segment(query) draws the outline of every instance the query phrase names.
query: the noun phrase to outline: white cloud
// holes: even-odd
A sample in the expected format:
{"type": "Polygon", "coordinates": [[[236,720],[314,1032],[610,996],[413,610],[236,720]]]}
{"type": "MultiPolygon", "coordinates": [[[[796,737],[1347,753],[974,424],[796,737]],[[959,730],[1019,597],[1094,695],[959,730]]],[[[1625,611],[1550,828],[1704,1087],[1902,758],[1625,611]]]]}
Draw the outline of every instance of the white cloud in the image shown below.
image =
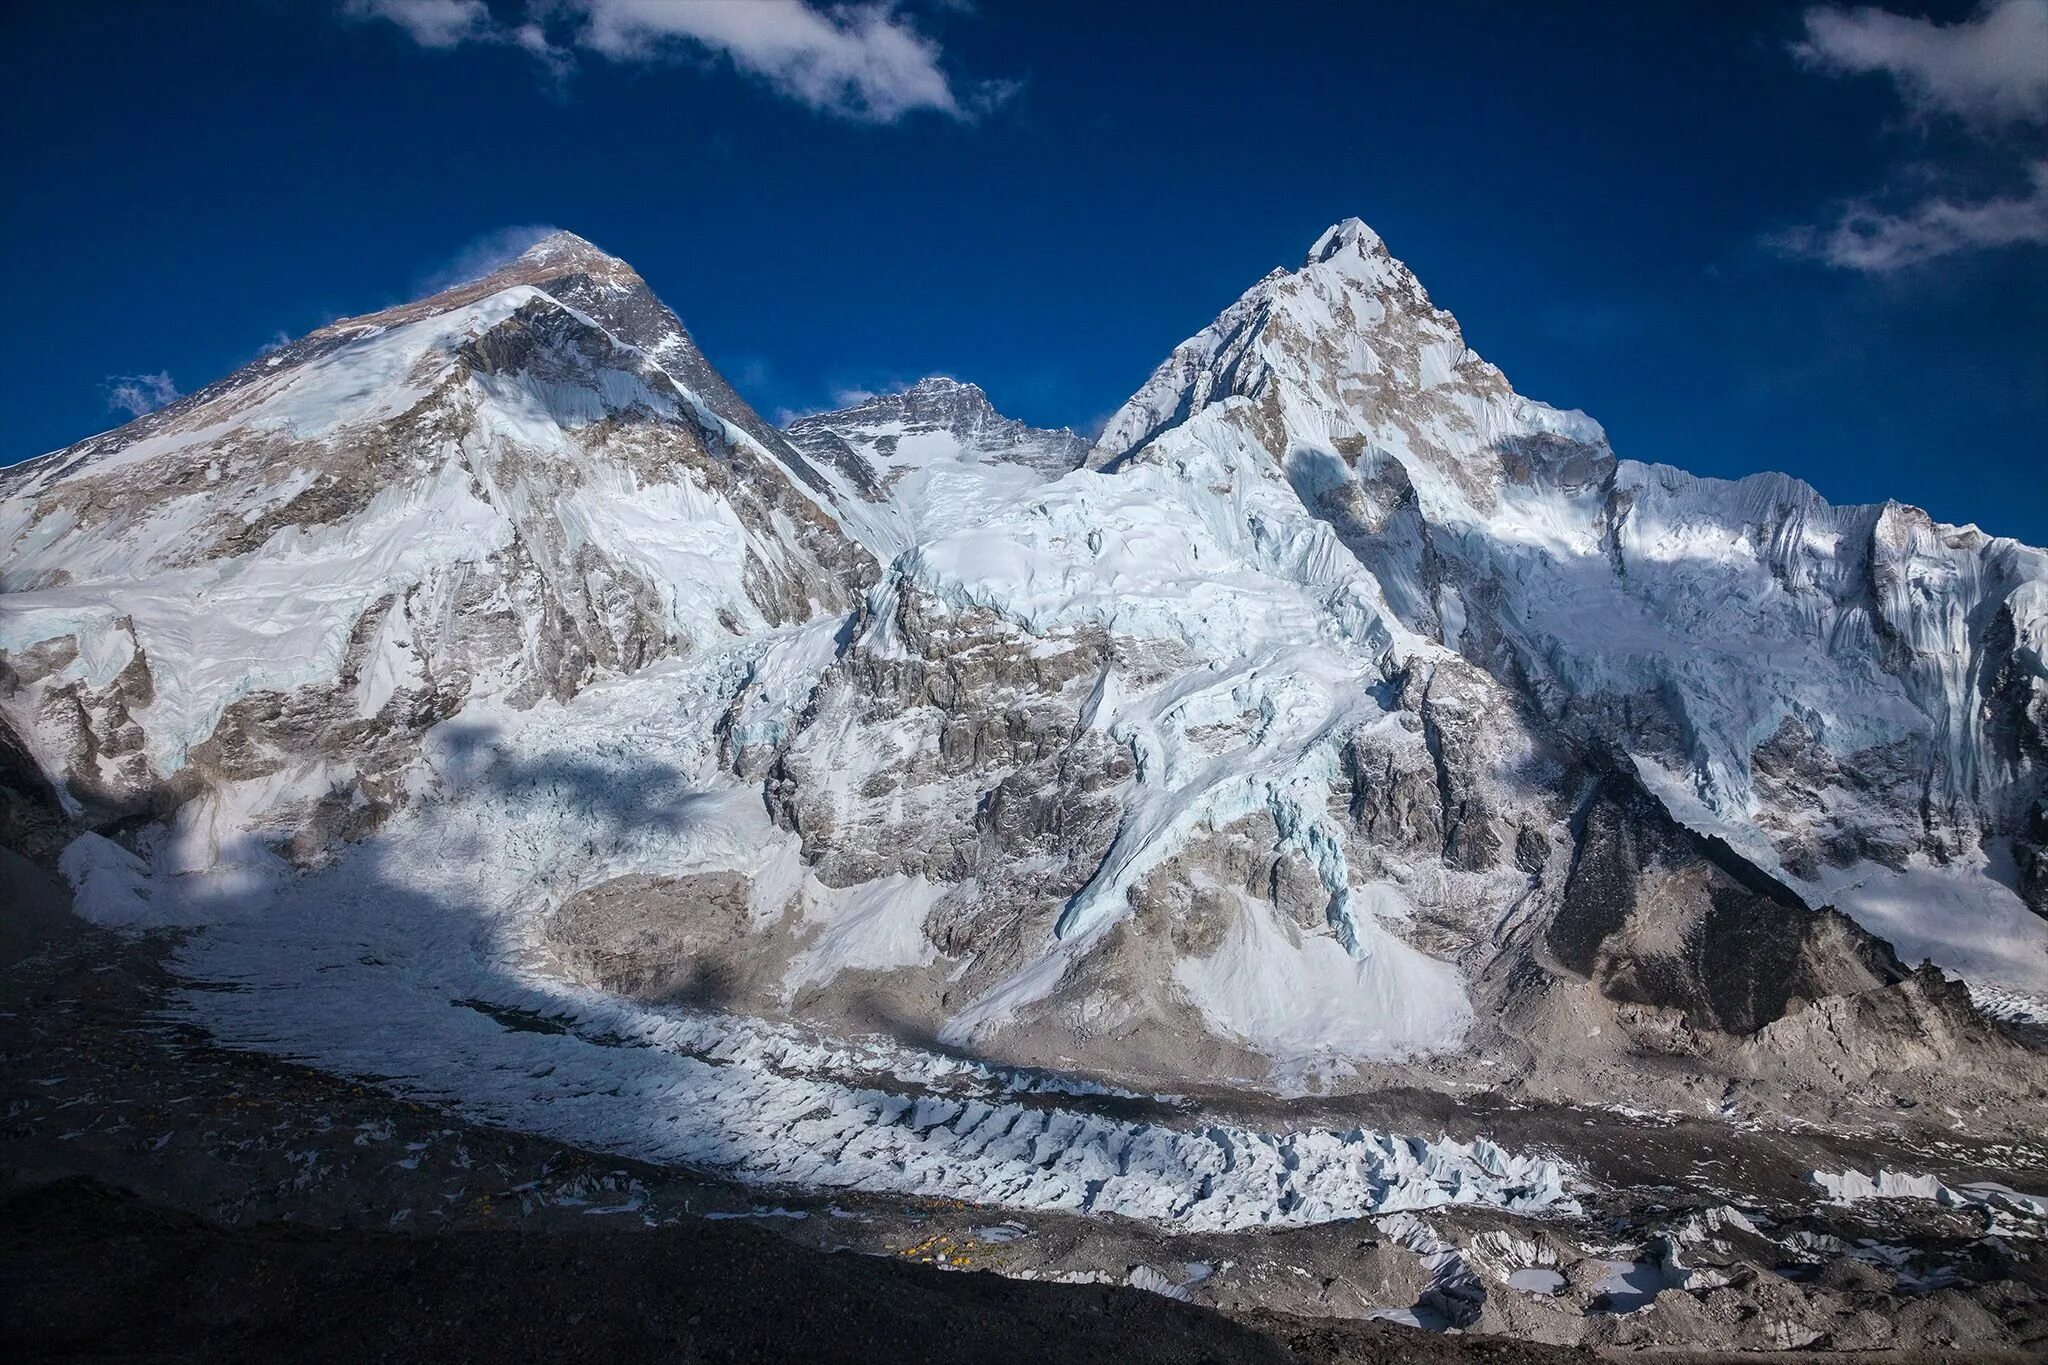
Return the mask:
{"type": "Polygon", "coordinates": [[[2027,192],[1959,203],[1947,197],[1935,196],[1896,212],[1883,211],[1868,203],[1851,204],[1830,226],[1799,228],[1777,240],[1779,245],[1795,254],[1821,260],[1830,265],[1869,272],[1888,272],[1963,251],[2025,244],[2048,245],[2048,160],[2031,165],[2027,192]]]}
{"type": "Polygon", "coordinates": [[[151,374],[109,377],[103,382],[109,411],[125,411],[134,419],[163,407],[180,397],[180,393],[167,371],[151,374]]]}
{"type": "Polygon", "coordinates": [[[1991,0],[1964,22],[1946,25],[1873,8],[1816,8],[1804,14],[1806,39],[1792,49],[1811,68],[1833,75],[1884,73],[1925,128],[1939,119],[1980,144],[1979,153],[1947,166],[1916,166],[1925,186],[1917,198],[1857,199],[1839,207],[1831,221],[1778,233],[1768,240],[1784,252],[1863,272],[1890,272],[1966,251],[2048,244],[2048,159],[2042,158],[2041,131],[2048,126],[2048,0],[1991,0]]]}
{"type": "Polygon", "coordinates": [[[429,48],[452,48],[464,42],[490,40],[499,30],[484,0],[347,0],[342,11],[350,17],[387,20],[403,29],[416,43],[429,48]]]}
{"type": "Polygon", "coordinates": [[[475,43],[517,47],[534,54],[559,78],[579,51],[616,63],[650,63],[692,56],[724,61],[783,95],[820,112],[864,122],[891,123],[920,110],[966,120],[1000,103],[1019,88],[1012,82],[987,81],[960,88],[943,68],[941,47],[900,13],[894,0],[865,0],[824,8],[808,0],[527,0],[523,23],[500,22],[482,0],[346,0],[345,14],[391,21],[424,47],[448,48],[475,43]]]}
{"type": "Polygon", "coordinates": [[[889,123],[913,110],[928,109],[956,116],[963,113],[946,76],[938,67],[939,49],[883,4],[873,3],[823,12],[797,0],[699,0],[683,5],[660,0],[584,0],[589,19],[579,41],[596,52],[613,60],[634,61],[662,56],[669,43],[683,43],[717,54],[786,95],[813,108],[858,119],[889,123]]]}
{"type": "Polygon", "coordinates": [[[1806,40],[1793,48],[1801,60],[1818,69],[1837,74],[1887,73],[1903,96],[1921,115],[1954,114],[1981,126],[2048,122],[2048,0],[1993,0],[1965,22],[1944,25],[1875,8],[1815,8],[1804,14],[1806,40]]]}

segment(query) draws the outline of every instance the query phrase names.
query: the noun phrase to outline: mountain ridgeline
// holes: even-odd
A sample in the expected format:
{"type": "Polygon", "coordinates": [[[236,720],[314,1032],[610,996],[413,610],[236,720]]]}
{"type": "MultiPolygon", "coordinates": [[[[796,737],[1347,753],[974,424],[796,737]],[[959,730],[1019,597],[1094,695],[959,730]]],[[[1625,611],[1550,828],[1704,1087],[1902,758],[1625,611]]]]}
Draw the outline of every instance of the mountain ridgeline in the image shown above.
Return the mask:
{"type": "Polygon", "coordinates": [[[254,925],[315,885],[343,900],[428,849],[449,881],[417,892],[477,931],[479,961],[586,990],[941,1043],[976,1056],[1144,1085],[1338,1091],[1396,1083],[1574,1100],[1623,1093],[1682,1112],[1830,1115],[1875,1092],[2029,1112],[2048,1092],[2039,1053],[1997,1020],[2048,1001],[2048,553],[1894,504],[1839,508],[1778,473],[1725,482],[1617,457],[1594,420],[1519,396],[1368,227],[1348,219],[1174,350],[1094,441],[1004,418],[976,386],[940,377],[776,429],[747,406],[630,266],[563,232],[473,283],[318,331],[131,425],[0,473],[0,841],[64,872],[85,915],[118,924],[254,925]]]}

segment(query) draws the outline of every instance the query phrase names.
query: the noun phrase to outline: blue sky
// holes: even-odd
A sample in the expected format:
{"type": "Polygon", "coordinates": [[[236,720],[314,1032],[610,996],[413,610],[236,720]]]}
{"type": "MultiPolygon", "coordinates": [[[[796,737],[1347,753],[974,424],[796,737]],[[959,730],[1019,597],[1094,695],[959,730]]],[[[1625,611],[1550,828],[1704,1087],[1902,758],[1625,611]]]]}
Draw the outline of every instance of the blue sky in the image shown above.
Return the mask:
{"type": "Polygon", "coordinates": [[[2041,545],[2048,535],[2048,0],[1842,10],[1733,3],[1477,4],[922,2],[808,7],[796,0],[255,0],[144,4],[13,4],[0,13],[0,167],[11,201],[0,219],[12,300],[0,344],[0,462],[55,449],[243,364],[276,339],[403,299],[538,225],[568,226],[635,264],[746,396],[771,418],[939,371],[980,382],[1014,416],[1087,428],[1119,404],[1166,353],[1273,265],[1294,265],[1322,227],[1353,213],[1373,224],[1523,393],[1597,416],[1622,454],[1724,476],[1784,468],[1843,502],[1895,497],[2041,545]]]}

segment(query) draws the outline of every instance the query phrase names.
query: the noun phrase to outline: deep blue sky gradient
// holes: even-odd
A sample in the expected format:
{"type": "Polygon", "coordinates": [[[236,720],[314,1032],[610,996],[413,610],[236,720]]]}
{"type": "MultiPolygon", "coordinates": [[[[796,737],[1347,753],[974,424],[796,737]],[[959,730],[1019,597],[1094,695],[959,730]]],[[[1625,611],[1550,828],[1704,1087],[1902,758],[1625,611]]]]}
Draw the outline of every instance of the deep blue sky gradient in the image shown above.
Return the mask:
{"type": "Polygon", "coordinates": [[[913,11],[960,77],[1022,80],[1021,93],[974,124],[924,114],[873,127],[815,113],[714,62],[624,66],[588,60],[559,87],[512,49],[421,50],[391,26],[341,22],[322,0],[140,5],[76,2],[0,9],[0,233],[10,296],[0,343],[0,463],[25,458],[109,427],[108,376],[167,370],[188,391],[246,362],[271,340],[410,297],[480,239],[517,224],[568,226],[633,263],[766,416],[830,405],[835,395],[941,371],[979,382],[1013,416],[1086,428],[1114,409],[1167,353],[1273,265],[1294,265],[1323,226],[1353,213],[1371,222],[1523,393],[1598,417],[1621,454],[1723,476],[1783,468],[1843,502],[1896,497],[1992,531],[2048,544],[2048,256],[2028,247],[1960,256],[1878,278],[1784,258],[1761,242],[1941,151],[1880,78],[1829,79],[1791,60],[1795,6],[1734,4],[998,3],[913,11]]]}

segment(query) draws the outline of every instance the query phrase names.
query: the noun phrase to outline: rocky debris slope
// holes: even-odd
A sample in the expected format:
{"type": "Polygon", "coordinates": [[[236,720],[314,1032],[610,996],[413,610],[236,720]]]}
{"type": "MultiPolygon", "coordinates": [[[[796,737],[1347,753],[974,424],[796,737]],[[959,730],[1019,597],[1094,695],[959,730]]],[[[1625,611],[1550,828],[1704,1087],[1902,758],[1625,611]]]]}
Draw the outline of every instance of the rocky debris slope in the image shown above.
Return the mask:
{"type": "MultiPolygon", "coordinates": [[[[2036,1187],[2046,1153],[1950,1146],[1939,1158],[1956,1183],[1912,1176],[1933,1154],[1880,1145],[1528,1106],[1445,1106],[1517,1147],[1562,1131],[1590,1158],[1585,1216],[1506,1216],[1478,1201],[1283,1228],[1199,1231],[1040,1209],[1001,1214],[949,1199],[881,1192],[766,1190],[484,1124],[288,1061],[217,1047],[204,1031],[165,1015],[180,985],[162,966],[175,934],[114,935],[68,918],[60,885],[10,855],[0,854],[0,887],[12,908],[0,946],[0,1071],[13,1101],[0,1144],[0,1221],[10,1242],[4,1336],[73,1350],[164,1349],[202,1338],[214,1359],[229,1341],[275,1356],[276,1314],[219,1313],[218,1295],[284,1294],[287,1323],[323,1285],[361,1284],[361,1314],[390,1310],[392,1277],[409,1283],[454,1255],[484,1282],[533,1270],[512,1247],[555,1246],[562,1273],[654,1257],[691,1284],[733,1258],[812,1299],[850,1275],[872,1294],[922,1268],[940,1305],[961,1294],[1050,1305],[1086,1294],[1075,1342],[1102,1317],[1163,1319],[1121,1287],[1204,1306],[1309,1339],[1303,1358],[1342,1359],[1360,1342],[1394,1360],[1516,1358],[1535,1341],[1750,1348],[1804,1344],[1941,1359],[1935,1343],[1964,1343],[2032,1360],[2046,1334],[2040,1206],[2002,1186],[2036,1187]],[[221,1291],[222,1258],[240,1254],[263,1272],[221,1291]],[[1739,1171],[1759,1193],[1734,1205],[1721,1190],[1739,1171]],[[113,1196],[94,1182],[117,1184],[184,1217],[113,1196]],[[1455,1323],[1463,1334],[1426,1337],[1410,1325],[1455,1323]],[[166,1320],[161,1302],[186,1304],[184,1319],[166,1320]],[[995,1271],[931,1279],[930,1269],[995,1271]]],[[[563,1341],[585,1345],[613,1319],[631,1343],[646,1325],[622,1304],[588,1297],[611,1279],[602,1275],[570,1292],[563,1341]]],[[[747,1325],[705,1301],[668,1321],[697,1346],[744,1338],[747,1325]]],[[[493,1335],[464,1337],[437,1312],[434,1326],[473,1354],[493,1335]]],[[[505,1025],[544,1032],[548,1021],[506,1013],[505,1025]]],[[[1210,1350],[1225,1324],[1204,1318],[1210,1350]]]]}

